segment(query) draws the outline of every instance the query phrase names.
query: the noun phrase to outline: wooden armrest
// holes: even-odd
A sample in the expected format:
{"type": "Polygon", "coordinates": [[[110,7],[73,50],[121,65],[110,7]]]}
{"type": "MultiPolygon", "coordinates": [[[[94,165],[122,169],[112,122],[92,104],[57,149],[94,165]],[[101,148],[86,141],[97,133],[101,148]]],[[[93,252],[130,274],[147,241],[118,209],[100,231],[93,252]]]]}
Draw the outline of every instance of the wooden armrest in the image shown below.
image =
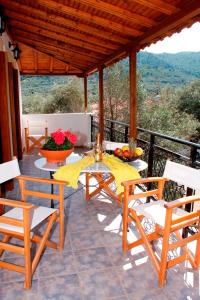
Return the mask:
{"type": "Polygon", "coordinates": [[[2,198],[0,198],[0,204],[9,206],[14,207],[25,209],[29,210],[30,209],[34,207],[35,207],[32,203],[28,203],[20,201],[13,200],[2,198]]]}
{"type": "Polygon", "coordinates": [[[57,180],[55,179],[41,178],[29,176],[21,175],[16,177],[19,181],[20,180],[29,181],[43,183],[52,184],[65,185],[68,183],[65,181],[57,180]]]}
{"type": "Polygon", "coordinates": [[[152,182],[164,182],[168,180],[168,179],[161,177],[150,177],[146,178],[143,178],[132,180],[122,182],[121,185],[125,187],[128,187],[132,185],[147,183],[152,182]]]}
{"type": "Polygon", "coordinates": [[[180,198],[171,202],[167,203],[164,204],[164,207],[168,209],[172,209],[178,207],[192,202],[199,201],[200,199],[200,195],[195,195],[191,196],[180,198]]]}

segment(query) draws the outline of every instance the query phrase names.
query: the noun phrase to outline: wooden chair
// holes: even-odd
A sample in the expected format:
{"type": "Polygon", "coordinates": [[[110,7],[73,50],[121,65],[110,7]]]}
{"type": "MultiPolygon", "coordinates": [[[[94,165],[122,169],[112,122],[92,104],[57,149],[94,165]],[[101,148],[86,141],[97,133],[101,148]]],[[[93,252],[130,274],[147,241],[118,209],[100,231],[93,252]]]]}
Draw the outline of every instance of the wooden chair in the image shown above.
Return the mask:
{"type": "Polygon", "coordinates": [[[41,147],[43,142],[45,142],[48,136],[48,130],[47,123],[46,121],[44,126],[44,122],[31,122],[33,123],[27,122],[27,126],[25,129],[25,141],[26,153],[32,152],[31,151],[35,148],[39,148],[41,147]],[[41,134],[42,131],[44,131],[44,134],[41,134]],[[31,132],[34,131],[34,133],[31,132]]]}
{"type": "Polygon", "coordinates": [[[0,198],[0,205],[8,206],[12,208],[0,217],[0,232],[3,237],[0,243],[0,258],[5,250],[20,254],[24,256],[25,265],[23,266],[16,265],[5,261],[0,260],[0,267],[25,274],[25,279],[24,287],[28,289],[31,285],[32,277],[38,264],[40,257],[46,246],[56,249],[62,250],[64,246],[64,188],[65,182],[48,179],[37,178],[20,175],[20,171],[17,159],[15,159],[12,161],[0,164],[0,184],[16,177],[18,179],[21,192],[21,201],[11,200],[0,198]],[[55,195],[30,190],[25,187],[27,182],[51,184],[57,184],[59,187],[59,193],[55,195]],[[54,209],[41,206],[36,206],[31,203],[26,203],[26,198],[29,196],[53,199],[59,202],[59,209],[54,209]],[[59,242],[57,243],[49,240],[49,235],[55,222],[58,222],[59,226],[59,242]],[[34,257],[31,261],[31,242],[39,244],[34,257]],[[10,244],[11,239],[13,237],[23,241],[23,247],[10,244]],[[36,234],[35,230],[38,230],[39,226],[44,224],[46,222],[46,227],[42,235],[40,234],[36,234]]]}
{"type": "Polygon", "coordinates": [[[169,161],[167,161],[163,177],[156,177],[123,182],[124,190],[123,217],[123,231],[122,246],[124,252],[142,244],[144,245],[147,252],[150,257],[158,275],[159,286],[161,287],[165,284],[166,278],[166,270],[171,267],[188,259],[194,269],[200,265],[200,233],[199,229],[200,219],[200,211],[192,212],[188,213],[183,209],[184,205],[195,202],[200,200],[200,194],[181,198],[170,202],[166,202],[162,199],[164,186],[165,182],[171,180],[197,191],[200,186],[200,171],[192,168],[169,161]],[[151,183],[149,182],[158,182],[158,188],[153,190],[134,194],[135,186],[137,184],[151,183]],[[133,221],[135,223],[137,231],[139,232],[140,238],[129,244],[127,240],[127,231],[133,221]],[[157,196],[157,201],[137,205],[137,206],[130,207],[131,200],[133,200],[150,196],[157,196]],[[141,221],[145,218],[149,218],[155,222],[155,230],[150,233],[146,233],[141,221]],[[195,224],[197,232],[193,235],[189,235],[185,238],[182,237],[182,231],[187,227],[195,224]],[[154,241],[162,237],[162,248],[160,258],[158,258],[158,253],[155,252],[154,241]],[[182,248],[182,252],[179,256],[169,260],[169,251],[180,247],[182,248]],[[196,240],[196,248],[195,255],[192,254],[187,247],[187,244],[196,240]],[[175,241],[171,241],[170,238],[172,234],[176,237],[175,241]]]}

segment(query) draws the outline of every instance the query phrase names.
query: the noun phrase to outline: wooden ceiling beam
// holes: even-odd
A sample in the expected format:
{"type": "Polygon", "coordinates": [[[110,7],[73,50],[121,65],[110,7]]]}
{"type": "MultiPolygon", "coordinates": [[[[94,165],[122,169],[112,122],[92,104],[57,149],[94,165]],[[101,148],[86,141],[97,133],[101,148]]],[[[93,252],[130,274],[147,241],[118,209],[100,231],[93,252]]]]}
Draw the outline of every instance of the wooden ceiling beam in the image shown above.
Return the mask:
{"type": "Polygon", "coordinates": [[[158,0],[148,1],[150,0],[134,0],[134,2],[138,2],[136,3],[143,5],[147,7],[163,13],[169,15],[170,15],[176,11],[179,10],[176,6],[169,4],[164,1],[158,0]]]}
{"type": "Polygon", "coordinates": [[[136,42],[138,49],[144,45],[161,36],[167,32],[169,32],[178,26],[179,26],[188,20],[200,14],[200,5],[199,0],[196,0],[186,6],[180,11],[170,16],[158,25],[157,26],[153,28],[142,36],[137,38],[135,41],[134,45],[134,47],[136,42]]]}
{"type": "MultiPolygon", "coordinates": [[[[21,72],[20,70],[20,75],[23,76],[37,76],[48,75],[49,73],[49,71],[47,70],[38,70],[38,72],[37,73],[33,73],[33,71],[28,69],[21,72]]],[[[52,72],[52,75],[55,76],[64,76],[62,75],[67,76],[65,75],[71,76],[75,76],[82,77],[83,75],[83,74],[76,71],[77,72],[73,71],[67,72],[60,70],[62,71],[56,71],[56,70],[52,72]]]]}
{"type": "Polygon", "coordinates": [[[22,30],[29,32],[32,32],[36,34],[51,38],[58,41],[64,42],[67,44],[65,45],[73,46],[77,46],[83,49],[92,51],[93,52],[104,54],[109,54],[110,50],[108,50],[103,47],[89,44],[86,42],[81,41],[70,37],[66,37],[65,35],[58,33],[52,32],[48,30],[42,28],[38,26],[27,24],[21,21],[9,20],[8,22],[12,27],[21,29],[22,30]]]}
{"type": "MultiPolygon", "coordinates": [[[[90,36],[94,36],[107,40],[123,44],[128,42],[130,40],[125,37],[120,36],[117,34],[112,32],[105,29],[103,31],[97,28],[93,27],[91,31],[91,25],[87,25],[83,23],[64,18],[53,13],[49,16],[46,12],[36,8],[20,3],[14,0],[0,0],[1,4],[8,9],[18,13],[21,14],[29,16],[33,16],[38,20],[43,19],[45,22],[48,18],[48,22],[55,25],[56,23],[59,27],[61,25],[68,29],[71,28],[71,29],[76,31],[77,30],[86,34],[90,36]]],[[[123,35],[126,35],[126,32],[123,32],[123,35]]]]}
{"type": "Polygon", "coordinates": [[[129,11],[120,7],[119,6],[104,2],[105,1],[99,0],[77,0],[79,1],[74,1],[80,3],[89,7],[91,7],[99,11],[100,11],[110,14],[108,15],[113,15],[118,17],[123,20],[125,20],[129,22],[134,23],[141,25],[141,24],[146,27],[151,27],[157,23],[148,18],[135,13],[129,11]]]}
{"type": "MultiPolygon", "coordinates": [[[[59,2],[59,3],[53,0],[37,0],[37,4],[45,8],[50,9],[55,12],[54,13],[56,15],[59,9],[59,12],[64,14],[67,16],[73,16],[82,21],[91,22],[89,23],[94,24],[102,26],[106,30],[108,29],[122,34],[126,33],[126,34],[134,37],[142,34],[142,32],[129,26],[118,23],[110,20],[81,10],[76,8],[65,5],[59,2]]],[[[36,2],[33,0],[29,0],[30,5],[36,2]]],[[[51,14],[47,14],[49,15],[47,16],[51,18],[51,14]]],[[[30,13],[31,11],[31,6],[30,8],[30,13]]],[[[147,26],[150,27],[151,25],[147,26]]],[[[145,24],[142,25],[145,26],[145,24]]]]}
{"type": "Polygon", "coordinates": [[[98,61],[98,58],[103,56],[101,56],[95,55],[89,51],[85,52],[80,50],[80,52],[78,52],[76,47],[69,46],[69,45],[63,42],[59,41],[57,41],[48,37],[39,35],[31,32],[32,31],[24,31],[20,29],[13,29],[12,27],[12,33],[17,36],[19,37],[20,36],[26,38],[27,38],[32,41],[36,41],[44,43],[48,46],[53,46],[57,49],[59,50],[59,49],[63,51],[63,53],[68,54],[76,55],[76,57],[86,62],[87,63],[98,61]]]}
{"type": "Polygon", "coordinates": [[[59,49],[55,48],[57,47],[51,46],[47,47],[46,43],[39,42],[37,41],[33,41],[28,38],[24,38],[19,36],[18,38],[17,36],[17,41],[23,43],[23,44],[35,49],[39,52],[46,54],[55,58],[56,59],[68,64],[75,68],[80,69],[83,73],[86,69],[88,64],[77,59],[72,56],[67,56],[64,52],[59,49]],[[78,60],[78,64],[76,63],[78,60]]]}
{"type": "Polygon", "coordinates": [[[132,50],[134,49],[137,51],[141,49],[148,44],[154,39],[158,39],[159,37],[167,32],[169,32],[175,28],[186,22],[190,19],[194,17],[194,18],[200,14],[200,9],[199,0],[195,0],[194,2],[190,3],[181,10],[169,17],[159,24],[151,29],[147,33],[142,36],[137,38],[132,42],[123,47],[111,55],[101,61],[97,64],[88,69],[85,74],[90,74],[96,71],[99,67],[100,66],[105,66],[110,63],[118,61],[123,58],[132,50]]]}
{"type": "Polygon", "coordinates": [[[38,27],[42,29],[42,28],[48,30],[49,32],[53,32],[57,34],[61,34],[67,37],[72,37],[84,42],[86,41],[92,45],[102,46],[106,49],[114,50],[116,47],[121,45],[123,43],[119,42],[105,41],[105,40],[91,36],[89,36],[86,34],[82,33],[72,30],[56,25],[50,23],[46,21],[38,19],[28,16],[21,11],[20,12],[20,13],[13,11],[9,9],[4,9],[4,15],[8,17],[8,21],[9,23],[9,19],[21,22],[23,22],[23,24],[31,24],[38,27]]]}

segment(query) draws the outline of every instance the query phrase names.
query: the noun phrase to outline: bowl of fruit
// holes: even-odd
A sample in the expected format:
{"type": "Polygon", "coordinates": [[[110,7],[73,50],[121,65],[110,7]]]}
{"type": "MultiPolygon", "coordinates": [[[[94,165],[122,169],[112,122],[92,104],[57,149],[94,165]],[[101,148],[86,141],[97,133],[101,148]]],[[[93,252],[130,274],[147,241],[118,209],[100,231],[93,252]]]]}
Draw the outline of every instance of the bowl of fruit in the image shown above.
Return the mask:
{"type": "Polygon", "coordinates": [[[125,162],[130,162],[135,160],[142,156],[144,153],[143,149],[139,147],[131,148],[127,145],[126,145],[121,148],[116,148],[113,153],[114,155],[120,159],[125,162]]]}

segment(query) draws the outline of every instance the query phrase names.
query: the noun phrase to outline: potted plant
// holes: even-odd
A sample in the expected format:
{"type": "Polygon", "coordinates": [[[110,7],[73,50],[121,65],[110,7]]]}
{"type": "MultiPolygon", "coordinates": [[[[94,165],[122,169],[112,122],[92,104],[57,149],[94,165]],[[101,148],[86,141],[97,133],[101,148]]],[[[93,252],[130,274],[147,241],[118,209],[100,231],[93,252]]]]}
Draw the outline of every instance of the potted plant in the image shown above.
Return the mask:
{"type": "Polygon", "coordinates": [[[77,140],[77,136],[71,132],[69,131],[64,131],[61,129],[57,129],[55,132],[51,133],[50,137],[48,137],[46,143],[44,144],[40,150],[41,155],[45,157],[49,163],[53,163],[62,162],[73,152],[74,148],[74,144],[75,144],[77,140]]]}

